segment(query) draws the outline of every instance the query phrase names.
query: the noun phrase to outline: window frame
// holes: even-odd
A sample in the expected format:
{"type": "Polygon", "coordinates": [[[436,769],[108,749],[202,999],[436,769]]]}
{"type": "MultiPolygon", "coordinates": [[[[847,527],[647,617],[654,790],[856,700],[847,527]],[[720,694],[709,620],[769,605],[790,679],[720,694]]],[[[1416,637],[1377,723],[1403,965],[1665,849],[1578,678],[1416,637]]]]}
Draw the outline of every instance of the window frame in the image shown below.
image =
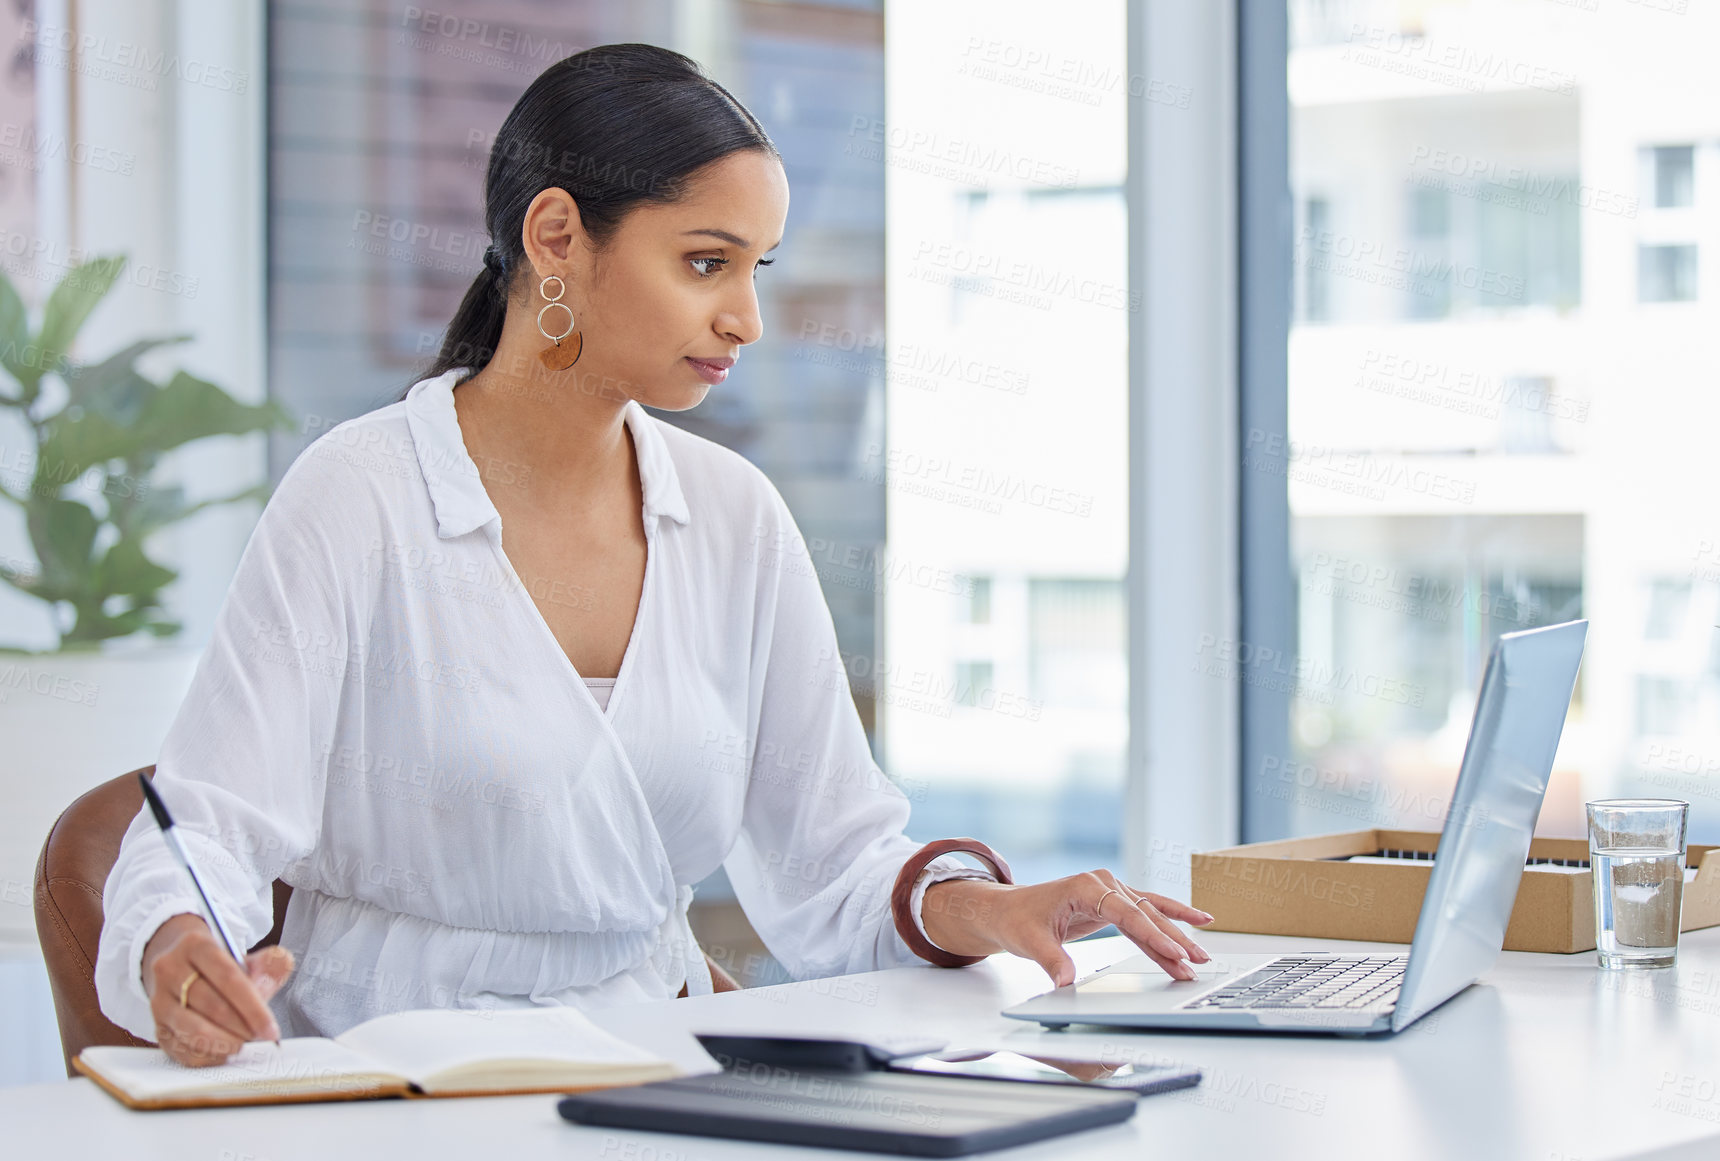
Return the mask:
{"type": "MultiPolygon", "coordinates": [[[[1288,5],[1282,0],[1238,0],[1238,139],[1239,424],[1244,449],[1252,442],[1261,461],[1255,471],[1238,459],[1240,636],[1257,649],[1268,648],[1287,658],[1295,654],[1296,586],[1292,573],[1288,492],[1288,349],[1293,301],[1293,196],[1290,179],[1288,65],[1288,5]]],[[[1266,759],[1289,754],[1290,690],[1285,684],[1242,684],[1239,693],[1239,827],[1242,842],[1288,837],[1290,802],[1258,792],[1246,772],[1263,770],[1266,759]]]]}
{"type": "MultiPolygon", "coordinates": [[[[1240,337],[1289,303],[1287,250],[1280,284],[1255,299],[1241,231],[1269,229],[1287,246],[1290,228],[1286,149],[1277,219],[1262,218],[1242,196],[1237,177],[1251,162],[1252,139],[1240,133],[1239,107],[1263,78],[1252,75],[1254,57],[1283,42],[1287,13],[1251,3],[1192,5],[1172,0],[1146,0],[1127,6],[1128,158],[1125,192],[1129,226],[1129,562],[1126,576],[1129,741],[1125,780],[1122,869],[1129,882],[1168,893],[1187,892],[1190,851],[1232,844],[1242,829],[1246,685],[1225,677],[1204,678],[1190,672],[1227,643],[1249,639],[1242,562],[1271,551],[1271,529],[1248,526],[1245,518],[1264,511],[1258,499],[1243,503],[1243,491],[1272,490],[1270,477],[1244,481],[1240,467],[1246,426],[1270,423],[1243,384],[1251,384],[1270,410],[1271,358],[1249,354],[1240,337]],[[1180,90],[1187,101],[1164,99],[1180,90]]],[[[1279,350],[1277,411],[1282,415],[1287,364],[1279,350]]],[[[1283,100],[1286,60],[1281,50],[1275,65],[1283,100]]],[[[1269,622],[1275,607],[1254,610],[1269,622]]]]}

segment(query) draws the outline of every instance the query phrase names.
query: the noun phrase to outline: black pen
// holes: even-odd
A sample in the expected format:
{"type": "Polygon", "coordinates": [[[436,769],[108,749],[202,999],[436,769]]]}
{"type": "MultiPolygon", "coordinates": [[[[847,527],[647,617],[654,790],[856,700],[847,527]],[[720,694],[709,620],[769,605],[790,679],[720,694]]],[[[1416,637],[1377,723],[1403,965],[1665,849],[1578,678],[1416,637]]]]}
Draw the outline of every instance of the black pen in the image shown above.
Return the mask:
{"type": "MultiPolygon", "coordinates": [[[[147,776],[139,771],[138,778],[145,798],[160,828],[164,841],[186,872],[198,895],[206,922],[241,968],[248,975],[247,961],[227,928],[215,911],[189,855],[178,839],[172,818],[147,776]]],[[[274,1042],[278,1047],[280,1043],[278,1038],[274,1042]]]]}

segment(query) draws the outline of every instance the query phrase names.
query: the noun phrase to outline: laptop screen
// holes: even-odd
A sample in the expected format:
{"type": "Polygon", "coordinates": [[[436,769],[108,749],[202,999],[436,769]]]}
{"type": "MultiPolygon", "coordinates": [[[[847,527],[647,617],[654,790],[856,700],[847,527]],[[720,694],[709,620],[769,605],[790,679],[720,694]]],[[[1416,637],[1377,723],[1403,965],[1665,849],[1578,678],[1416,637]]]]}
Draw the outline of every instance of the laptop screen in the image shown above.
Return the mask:
{"type": "Polygon", "coordinates": [[[1408,966],[1393,1018],[1393,1029],[1401,1029],[1487,971],[1499,956],[1573,691],[1586,635],[1588,621],[1574,621],[1500,636],[1483,677],[1471,729],[1415,932],[1408,966]]]}

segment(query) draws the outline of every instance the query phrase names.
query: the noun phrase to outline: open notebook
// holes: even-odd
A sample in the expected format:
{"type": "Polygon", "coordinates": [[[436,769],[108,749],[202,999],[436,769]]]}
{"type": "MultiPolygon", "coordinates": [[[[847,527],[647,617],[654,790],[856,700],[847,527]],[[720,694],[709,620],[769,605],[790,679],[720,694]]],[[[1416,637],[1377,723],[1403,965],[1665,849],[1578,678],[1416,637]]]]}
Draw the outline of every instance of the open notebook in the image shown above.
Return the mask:
{"type": "Polygon", "coordinates": [[[150,1109],[408,1096],[439,1097],[573,1091],[649,1082],[683,1075],[683,1069],[594,1025],[580,1011],[566,1006],[492,1010],[427,1009],[398,1012],[360,1023],[335,1038],[303,1037],[247,1044],[224,1064],[193,1069],[176,1063],[158,1048],[107,1046],[88,1047],[74,1059],[74,1066],[131,1108],[150,1109]]]}

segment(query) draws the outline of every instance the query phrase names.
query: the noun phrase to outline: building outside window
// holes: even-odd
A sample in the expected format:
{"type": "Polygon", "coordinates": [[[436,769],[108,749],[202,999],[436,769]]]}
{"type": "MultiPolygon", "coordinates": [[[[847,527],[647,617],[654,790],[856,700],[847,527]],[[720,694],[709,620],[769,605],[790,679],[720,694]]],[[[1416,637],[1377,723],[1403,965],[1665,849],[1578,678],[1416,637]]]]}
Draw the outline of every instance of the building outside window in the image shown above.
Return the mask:
{"type": "Polygon", "coordinates": [[[1290,750],[1244,772],[1245,788],[1288,801],[1284,830],[1310,834],[1378,824],[1437,829],[1449,796],[1487,650],[1500,633],[1582,616],[1592,621],[1585,660],[1540,823],[1543,833],[1582,834],[1584,800],[1625,792],[1689,798],[1694,829],[1720,824],[1720,682],[1714,670],[1720,614],[1720,517],[1709,472],[1720,410],[1702,267],[1720,224],[1705,194],[1720,132],[1720,102],[1654,79],[1715,76],[1704,63],[1719,27],[1707,8],[1674,20],[1635,4],[1589,8],[1522,2],[1290,2],[1291,186],[1300,204],[1331,205],[1323,245],[1303,231],[1295,260],[1303,287],[1317,268],[1330,283],[1326,312],[1299,311],[1289,351],[1290,438],[1305,453],[1289,483],[1299,669],[1290,708],[1290,750]],[[1520,79],[1475,73],[1451,61],[1530,61],[1520,79]]]}

